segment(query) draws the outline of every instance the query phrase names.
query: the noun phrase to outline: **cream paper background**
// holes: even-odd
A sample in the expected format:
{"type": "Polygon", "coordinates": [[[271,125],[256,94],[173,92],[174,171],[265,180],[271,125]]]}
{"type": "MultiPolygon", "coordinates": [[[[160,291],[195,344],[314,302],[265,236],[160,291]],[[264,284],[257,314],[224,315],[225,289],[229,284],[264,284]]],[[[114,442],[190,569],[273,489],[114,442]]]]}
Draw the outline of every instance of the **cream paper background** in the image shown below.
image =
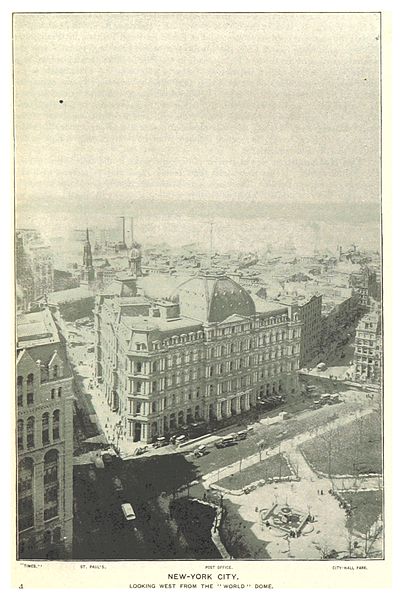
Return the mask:
{"type": "MultiPolygon", "coordinates": [[[[275,589],[305,589],[326,588],[373,589],[390,587],[392,558],[392,450],[391,443],[392,405],[392,312],[392,272],[391,267],[392,245],[391,235],[392,217],[391,192],[391,89],[390,85],[391,13],[382,12],[382,43],[383,143],[382,150],[383,166],[382,189],[383,200],[385,356],[385,403],[384,407],[385,427],[385,513],[386,559],[381,561],[330,562],[325,561],[307,562],[244,561],[224,562],[179,561],[149,562],[86,562],[48,563],[18,562],[13,558],[15,554],[15,501],[14,400],[13,395],[14,367],[11,349],[13,342],[13,318],[6,320],[6,341],[2,356],[11,357],[9,370],[11,375],[6,386],[7,392],[3,394],[3,400],[11,398],[10,417],[8,433],[1,436],[7,443],[11,467],[9,504],[11,508],[9,518],[2,517],[9,534],[3,536],[3,560],[11,560],[12,588],[34,589],[57,588],[128,589],[140,584],[169,584],[176,583],[175,593],[181,581],[168,581],[168,575],[177,573],[202,574],[212,573],[214,591],[219,589],[219,574],[237,574],[236,584],[244,585],[246,593],[255,590],[255,585],[271,585],[275,589]],[[10,539],[10,547],[6,547],[6,538],[10,539]]],[[[218,11],[222,12],[243,11],[327,11],[378,11],[383,8],[360,2],[351,2],[347,5],[331,2],[324,3],[254,2],[191,3],[170,2],[168,7],[162,3],[144,2],[36,2],[9,2],[2,8],[3,48],[3,63],[9,61],[5,69],[7,85],[10,83],[10,67],[11,61],[10,42],[11,12],[66,11],[70,12],[125,11],[218,11]]],[[[6,255],[10,256],[13,242],[13,206],[2,219],[6,227],[2,242],[6,242],[6,255]]],[[[6,130],[10,131],[13,111],[6,109],[6,130]]],[[[6,294],[9,306],[13,307],[13,290],[11,284],[6,294]]],[[[10,161],[7,166],[5,180],[9,179],[13,155],[10,147],[10,161]]],[[[13,262],[9,260],[9,282],[13,275],[13,262]]],[[[13,99],[11,90],[8,101],[13,99]]],[[[7,497],[3,491],[3,503],[7,497]]]]}

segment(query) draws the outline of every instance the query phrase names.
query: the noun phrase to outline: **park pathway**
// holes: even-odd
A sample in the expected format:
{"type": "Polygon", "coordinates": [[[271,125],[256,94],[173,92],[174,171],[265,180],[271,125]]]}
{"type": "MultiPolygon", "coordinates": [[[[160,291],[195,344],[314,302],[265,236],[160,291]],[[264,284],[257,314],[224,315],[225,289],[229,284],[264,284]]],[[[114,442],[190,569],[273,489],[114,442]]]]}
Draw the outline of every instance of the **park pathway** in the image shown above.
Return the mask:
{"type": "MultiPolygon", "coordinates": [[[[319,478],[308,465],[297,448],[306,441],[327,432],[330,426],[332,430],[334,430],[356,420],[357,414],[347,414],[347,415],[317,428],[314,433],[311,431],[307,431],[289,440],[281,442],[274,448],[266,451],[259,452],[242,459],[242,470],[267,459],[281,452],[288,453],[291,457],[291,463],[293,463],[293,458],[298,464],[298,474],[302,480],[305,477],[312,482],[319,478]]],[[[202,483],[205,488],[209,488],[210,484],[219,484],[220,479],[239,472],[239,460],[225,467],[217,469],[207,474],[202,477],[202,483]]],[[[373,410],[373,407],[369,407],[360,411],[360,418],[370,414],[373,410]]]]}

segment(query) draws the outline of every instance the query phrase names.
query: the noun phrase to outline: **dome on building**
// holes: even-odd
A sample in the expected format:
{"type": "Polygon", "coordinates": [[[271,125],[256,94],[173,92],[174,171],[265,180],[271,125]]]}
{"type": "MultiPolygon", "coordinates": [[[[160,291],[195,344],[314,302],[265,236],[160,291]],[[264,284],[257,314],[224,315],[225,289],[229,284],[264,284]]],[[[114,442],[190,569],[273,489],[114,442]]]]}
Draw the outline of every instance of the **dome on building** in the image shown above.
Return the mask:
{"type": "Polygon", "coordinates": [[[219,276],[208,275],[204,276],[197,276],[181,284],[170,298],[178,302],[179,300],[181,316],[192,318],[204,322],[221,322],[234,314],[242,316],[250,316],[254,315],[256,311],[254,302],[250,295],[243,287],[227,276],[219,276]]]}

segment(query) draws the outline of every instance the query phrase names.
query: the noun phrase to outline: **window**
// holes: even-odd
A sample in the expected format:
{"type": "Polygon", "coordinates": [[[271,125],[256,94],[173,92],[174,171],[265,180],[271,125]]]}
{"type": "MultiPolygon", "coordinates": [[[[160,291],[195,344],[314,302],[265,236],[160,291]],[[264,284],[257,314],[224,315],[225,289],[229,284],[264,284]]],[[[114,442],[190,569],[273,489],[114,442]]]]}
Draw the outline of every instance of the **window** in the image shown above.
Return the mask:
{"type": "Polygon", "coordinates": [[[27,421],[27,448],[33,448],[35,444],[34,432],[35,426],[35,421],[34,417],[29,417],[27,421]]]}
{"type": "Polygon", "coordinates": [[[51,389],[51,399],[55,399],[55,389],[51,389]]]}
{"type": "Polygon", "coordinates": [[[136,402],[136,413],[139,414],[141,413],[141,402],[136,402]]]}
{"type": "Polygon", "coordinates": [[[59,374],[59,370],[58,365],[54,365],[53,368],[53,377],[54,379],[58,378],[59,374]]]}
{"type": "Polygon", "coordinates": [[[23,450],[24,446],[24,425],[23,420],[18,420],[17,425],[17,442],[18,450],[23,450]]]}
{"type": "Polygon", "coordinates": [[[34,394],[32,392],[28,392],[27,395],[27,403],[28,405],[32,405],[34,400],[34,394]]]}
{"type": "Polygon", "coordinates": [[[157,405],[155,401],[153,402],[152,403],[152,413],[156,413],[157,411],[157,405]]]}
{"type": "Polygon", "coordinates": [[[136,389],[137,393],[141,393],[142,385],[142,383],[141,382],[137,382],[136,389]]]}
{"type": "Polygon", "coordinates": [[[141,372],[142,368],[142,364],[141,362],[137,362],[136,367],[137,372],[141,372]]]}
{"type": "Polygon", "coordinates": [[[23,405],[23,378],[22,376],[18,376],[17,381],[17,405],[20,407],[24,406],[23,405]]]}
{"type": "Polygon", "coordinates": [[[53,428],[52,432],[53,438],[54,441],[60,439],[60,410],[55,410],[53,413],[53,428]]]}
{"type": "Polygon", "coordinates": [[[58,390],[58,398],[61,398],[62,396],[62,387],[59,387],[58,390]]]}
{"type": "Polygon", "coordinates": [[[33,489],[34,467],[33,460],[29,458],[25,458],[20,463],[18,469],[18,525],[19,531],[34,527],[34,522],[33,489]]]}
{"type": "Polygon", "coordinates": [[[43,445],[48,444],[49,444],[50,440],[49,435],[49,414],[45,412],[42,416],[42,441],[43,445]]]}
{"type": "Polygon", "coordinates": [[[33,373],[29,373],[27,377],[27,387],[32,387],[34,382],[34,377],[33,373]]]}
{"type": "Polygon", "coordinates": [[[45,521],[55,517],[58,515],[58,498],[59,494],[58,479],[58,453],[56,450],[52,450],[46,453],[44,461],[44,517],[45,521]]]}

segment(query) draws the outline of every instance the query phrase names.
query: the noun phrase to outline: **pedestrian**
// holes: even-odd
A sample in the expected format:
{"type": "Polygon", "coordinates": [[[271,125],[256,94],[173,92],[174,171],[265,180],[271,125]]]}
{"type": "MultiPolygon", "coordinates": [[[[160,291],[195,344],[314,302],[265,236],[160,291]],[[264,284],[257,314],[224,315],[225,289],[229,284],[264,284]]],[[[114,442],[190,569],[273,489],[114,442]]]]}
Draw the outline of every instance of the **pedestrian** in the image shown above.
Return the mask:
{"type": "Polygon", "coordinates": [[[324,493],[323,490],[321,490],[321,494],[323,497],[324,493]]]}

